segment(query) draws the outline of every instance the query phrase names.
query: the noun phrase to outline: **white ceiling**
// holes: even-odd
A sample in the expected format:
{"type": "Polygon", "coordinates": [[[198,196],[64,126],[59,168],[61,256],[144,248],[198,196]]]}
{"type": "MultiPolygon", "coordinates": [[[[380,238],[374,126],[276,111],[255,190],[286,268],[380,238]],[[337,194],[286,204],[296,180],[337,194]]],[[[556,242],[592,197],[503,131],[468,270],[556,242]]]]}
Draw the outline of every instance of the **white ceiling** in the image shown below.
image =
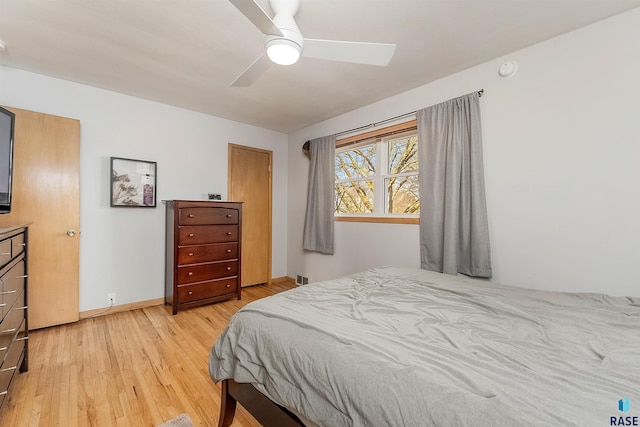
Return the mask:
{"type": "MultiPolygon", "coordinates": [[[[231,88],[230,84],[263,50],[262,34],[228,0],[0,0],[0,39],[6,43],[6,49],[0,53],[0,64],[102,88],[287,133],[399,93],[605,18],[640,6],[640,0],[302,0],[296,20],[305,38],[312,38],[389,43],[397,43],[396,54],[387,68],[303,58],[293,66],[272,66],[249,88],[231,88]]],[[[268,0],[257,0],[269,12],[268,0]]]]}

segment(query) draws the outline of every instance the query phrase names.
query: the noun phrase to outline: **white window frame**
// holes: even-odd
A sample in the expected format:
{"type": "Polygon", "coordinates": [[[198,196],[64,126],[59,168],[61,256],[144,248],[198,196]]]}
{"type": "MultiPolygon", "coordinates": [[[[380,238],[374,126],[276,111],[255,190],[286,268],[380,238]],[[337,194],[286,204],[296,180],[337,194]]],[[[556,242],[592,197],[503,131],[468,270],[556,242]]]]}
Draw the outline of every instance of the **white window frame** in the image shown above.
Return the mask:
{"type": "Polygon", "coordinates": [[[375,176],[342,180],[336,182],[347,182],[362,181],[370,179],[374,181],[373,204],[373,213],[335,213],[335,220],[340,221],[365,222],[387,222],[410,223],[418,223],[420,214],[396,214],[386,213],[388,201],[385,182],[389,178],[416,175],[420,172],[406,172],[399,174],[388,174],[389,165],[388,152],[388,141],[401,137],[416,134],[415,121],[411,121],[372,132],[364,133],[359,141],[357,136],[351,138],[357,142],[344,144],[337,140],[336,155],[343,152],[370,145],[375,145],[376,155],[375,176]],[[402,125],[411,129],[399,130],[383,136],[367,138],[367,135],[377,132],[384,134],[386,129],[397,128],[402,129],[402,125]]]}

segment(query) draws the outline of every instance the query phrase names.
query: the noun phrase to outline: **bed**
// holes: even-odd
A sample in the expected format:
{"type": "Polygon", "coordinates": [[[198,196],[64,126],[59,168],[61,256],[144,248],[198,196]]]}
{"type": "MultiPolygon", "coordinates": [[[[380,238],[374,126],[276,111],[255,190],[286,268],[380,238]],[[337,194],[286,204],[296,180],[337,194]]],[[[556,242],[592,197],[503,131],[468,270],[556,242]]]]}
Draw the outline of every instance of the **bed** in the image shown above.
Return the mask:
{"type": "Polygon", "coordinates": [[[640,416],[633,404],[640,406],[640,298],[537,291],[415,269],[380,267],[345,277],[301,287],[253,302],[237,312],[211,349],[208,371],[215,382],[222,382],[223,393],[220,426],[231,424],[236,399],[264,424],[282,425],[281,415],[295,425],[320,426],[484,426],[510,425],[527,426],[610,426],[614,417],[640,416]]]}

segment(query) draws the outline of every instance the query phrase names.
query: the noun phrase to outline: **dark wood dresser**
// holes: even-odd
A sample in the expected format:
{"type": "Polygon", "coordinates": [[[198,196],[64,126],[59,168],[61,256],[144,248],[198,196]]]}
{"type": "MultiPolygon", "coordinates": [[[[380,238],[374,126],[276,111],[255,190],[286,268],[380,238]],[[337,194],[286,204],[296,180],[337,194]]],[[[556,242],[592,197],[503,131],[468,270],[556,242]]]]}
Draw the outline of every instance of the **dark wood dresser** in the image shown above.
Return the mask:
{"type": "Polygon", "coordinates": [[[27,274],[27,253],[28,229],[27,225],[13,226],[2,225],[0,229],[0,409],[8,395],[11,383],[18,371],[23,372],[28,371],[28,347],[27,274]]]}
{"type": "Polygon", "coordinates": [[[180,310],[233,298],[241,299],[241,241],[242,203],[175,200],[167,200],[166,205],[166,254],[165,277],[165,304],[170,304],[174,315],[180,310]]]}

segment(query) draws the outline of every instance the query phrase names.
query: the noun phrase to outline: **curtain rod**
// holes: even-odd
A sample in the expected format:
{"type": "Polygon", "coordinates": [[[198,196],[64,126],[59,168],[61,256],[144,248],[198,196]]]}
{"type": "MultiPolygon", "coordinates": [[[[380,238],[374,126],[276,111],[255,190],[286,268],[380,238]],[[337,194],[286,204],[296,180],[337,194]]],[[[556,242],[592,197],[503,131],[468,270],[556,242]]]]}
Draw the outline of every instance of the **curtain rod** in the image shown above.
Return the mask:
{"type": "MultiPolygon", "coordinates": [[[[336,137],[347,134],[357,131],[373,127],[390,122],[395,120],[413,115],[417,113],[418,110],[403,114],[377,122],[366,125],[348,130],[339,132],[335,134],[336,137]]],[[[479,97],[483,96],[484,89],[480,89],[482,90],[477,91],[479,97]]]]}

